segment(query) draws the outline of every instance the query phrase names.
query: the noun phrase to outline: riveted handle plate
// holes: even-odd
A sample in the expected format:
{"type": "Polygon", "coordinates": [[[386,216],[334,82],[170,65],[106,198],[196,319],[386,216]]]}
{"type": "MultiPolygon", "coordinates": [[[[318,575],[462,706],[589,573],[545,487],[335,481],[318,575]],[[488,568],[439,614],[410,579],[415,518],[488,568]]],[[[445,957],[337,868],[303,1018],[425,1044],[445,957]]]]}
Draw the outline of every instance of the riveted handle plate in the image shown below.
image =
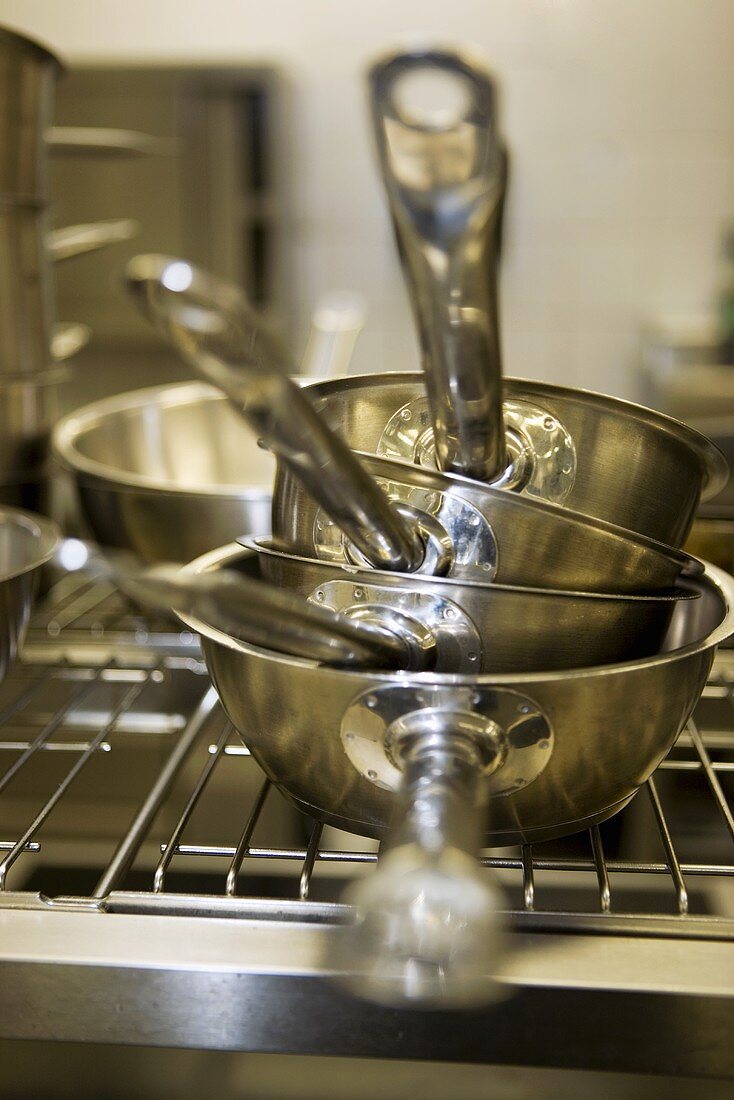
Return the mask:
{"type": "Polygon", "coordinates": [[[514,690],[477,687],[391,684],[365,692],[356,697],[343,716],[340,735],[347,756],[360,775],[383,789],[398,791],[401,781],[401,772],[387,746],[388,732],[401,717],[422,708],[435,708],[474,713],[500,729],[505,746],[501,766],[484,778],[486,793],[493,797],[512,794],[531,784],[546,767],[553,751],[554,735],[548,718],[531,698],[514,690]]]}
{"type": "MultiPolygon", "coordinates": [[[[529,402],[520,400],[508,400],[503,403],[507,450],[509,462],[505,471],[491,483],[492,487],[509,489],[555,503],[561,503],[567,498],[574,484],[577,463],[575,447],[569,433],[553,413],[529,402]]],[[[437,465],[433,436],[432,419],[428,399],[422,396],[406,404],[396,411],[388,422],[379,441],[377,452],[381,457],[398,459],[435,469],[437,465]]]]}

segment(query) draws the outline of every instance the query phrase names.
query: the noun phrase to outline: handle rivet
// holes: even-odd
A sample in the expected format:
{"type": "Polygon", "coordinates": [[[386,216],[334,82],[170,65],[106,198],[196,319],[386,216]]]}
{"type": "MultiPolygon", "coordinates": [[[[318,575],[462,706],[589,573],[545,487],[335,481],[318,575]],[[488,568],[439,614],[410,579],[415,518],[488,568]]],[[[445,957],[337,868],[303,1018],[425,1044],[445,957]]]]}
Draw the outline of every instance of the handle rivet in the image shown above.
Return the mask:
{"type": "Polygon", "coordinates": [[[400,414],[401,418],[405,421],[410,421],[412,416],[411,411],[405,407],[400,414]]]}
{"type": "Polygon", "coordinates": [[[551,416],[546,416],[543,422],[544,427],[548,430],[551,430],[555,425],[555,421],[551,416]]]}
{"type": "Polygon", "coordinates": [[[315,597],[318,602],[323,602],[324,598],[324,592],[321,590],[317,590],[315,594],[315,597]]]}
{"type": "Polygon", "coordinates": [[[455,609],[450,607],[445,607],[443,614],[445,619],[451,620],[456,617],[456,613],[455,609]]]}
{"type": "Polygon", "coordinates": [[[360,599],[364,598],[364,590],[361,588],[353,588],[353,594],[355,599],[360,599]]]}
{"type": "Polygon", "coordinates": [[[547,739],[543,739],[538,742],[538,747],[542,749],[547,749],[549,746],[549,742],[547,739]]]}
{"type": "Polygon", "coordinates": [[[472,661],[476,661],[478,657],[477,653],[473,652],[470,652],[467,654],[468,660],[472,661]]]}
{"type": "Polygon", "coordinates": [[[373,695],[371,695],[366,698],[365,702],[367,707],[372,709],[376,707],[377,703],[377,698],[373,695]]]}
{"type": "Polygon", "coordinates": [[[378,778],[377,777],[377,772],[373,769],[369,769],[367,773],[368,778],[373,781],[378,778]]]}

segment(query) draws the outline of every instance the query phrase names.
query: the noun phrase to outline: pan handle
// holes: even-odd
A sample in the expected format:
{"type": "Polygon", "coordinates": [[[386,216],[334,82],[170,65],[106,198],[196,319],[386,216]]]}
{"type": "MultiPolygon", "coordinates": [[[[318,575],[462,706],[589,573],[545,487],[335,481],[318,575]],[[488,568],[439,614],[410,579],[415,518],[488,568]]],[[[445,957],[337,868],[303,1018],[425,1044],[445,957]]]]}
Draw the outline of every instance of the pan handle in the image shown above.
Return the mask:
{"type": "Polygon", "coordinates": [[[495,84],[487,71],[463,54],[437,49],[395,53],[373,64],[368,75],[372,120],[382,177],[387,192],[398,249],[408,284],[419,334],[439,468],[491,482],[503,473],[507,462],[502,404],[502,383],[497,292],[497,255],[507,172],[507,154],[498,134],[495,84]]]}
{"type": "MultiPolygon", "coordinates": [[[[163,611],[171,611],[197,619],[225,635],[292,656],[315,660],[338,667],[421,671],[434,668],[438,655],[435,634],[412,617],[394,612],[390,622],[361,621],[324,606],[314,604],[292,592],[231,569],[207,573],[195,573],[171,564],[144,567],[129,553],[111,550],[103,553],[96,547],[79,539],[64,539],[55,553],[54,564],[65,571],[86,570],[98,578],[111,581],[137,603],[163,611]]],[[[256,557],[254,551],[244,551],[243,557],[256,557]]]]}
{"type": "Polygon", "coordinates": [[[112,244],[130,240],[137,236],[140,230],[140,224],[133,219],[126,218],[73,225],[50,231],[46,236],[46,245],[51,260],[57,262],[93,252],[112,244]]]}
{"type": "Polygon", "coordinates": [[[396,718],[387,728],[384,747],[402,773],[395,818],[376,871],[347,890],[344,900],[354,907],[355,920],[338,935],[335,967],[343,984],[359,996],[385,1003],[441,1007],[459,1007],[492,999],[498,993],[494,974],[502,952],[501,893],[488,872],[481,870],[476,858],[483,830],[486,795],[485,777],[501,768],[507,747],[505,734],[495,722],[476,711],[450,705],[427,706],[396,718]]]}
{"type": "MultiPolygon", "coordinates": [[[[287,376],[294,369],[287,351],[254,314],[240,289],[184,261],[155,255],[136,256],[126,267],[127,284],[145,314],[199,375],[224,393],[260,439],[274,452],[374,567],[406,572],[418,571],[425,559],[425,545],[416,528],[411,526],[386,497],[343,440],[324,423],[299,386],[287,376]]],[[[444,561],[438,571],[448,569],[449,560],[444,561]]]]}

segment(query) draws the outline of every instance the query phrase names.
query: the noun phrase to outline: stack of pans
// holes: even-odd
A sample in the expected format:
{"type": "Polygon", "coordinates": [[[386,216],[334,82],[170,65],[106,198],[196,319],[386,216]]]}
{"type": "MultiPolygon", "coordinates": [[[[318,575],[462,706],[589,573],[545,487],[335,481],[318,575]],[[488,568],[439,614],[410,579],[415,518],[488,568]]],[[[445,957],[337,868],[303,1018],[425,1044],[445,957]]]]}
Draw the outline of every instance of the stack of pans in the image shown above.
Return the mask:
{"type": "Polygon", "coordinates": [[[48,161],[44,136],[52,120],[55,86],[61,64],[53,54],[34,41],[0,27],[0,502],[34,502],[45,475],[46,446],[50,427],[58,416],[57,397],[62,371],[50,365],[53,312],[51,279],[46,244],[48,225],[48,161]]]}
{"type": "Polygon", "coordinates": [[[207,664],[226,710],[265,772],[296,805],[322,820],[357,833],[386,837],[387,854],[351,894],[356,920],[339,941],[344,953],[335,965],[359,994],[401,1003],[466,1004],[489,995],[497,945],[497,892],[474,858],[480,845],[528,843],[590,827],[624,807],[671,747],[701,693],[717,644],[734,628],[734,581],[680,551],[702,493],[715,494],[728,476],[724,457],[705,437],[669,418],[608,397],[501,377],[494,254],[504,182],[493,82],[479,66],[455,53],[423,51],[390,56],[370,70],[371,99],[381,166],[421,339],[425,373],[330,380],[301,390],[288,379],[289,357],[253,314],[240,292],[181,260],[145,255],[128,265],[128,283],[144,311],[198,374],[221,391],[278,460],[271,539],[248,538],[209,552],[178,575],[159,571],[158,580],[202,637],[207,664]]]}

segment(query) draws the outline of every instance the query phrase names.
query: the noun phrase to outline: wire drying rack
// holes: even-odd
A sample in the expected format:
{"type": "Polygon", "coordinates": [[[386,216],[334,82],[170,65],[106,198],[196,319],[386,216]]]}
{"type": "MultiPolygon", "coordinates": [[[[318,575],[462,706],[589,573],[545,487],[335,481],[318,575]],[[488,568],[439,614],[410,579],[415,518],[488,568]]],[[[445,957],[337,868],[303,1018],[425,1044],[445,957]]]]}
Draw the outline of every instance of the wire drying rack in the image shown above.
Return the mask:
{"type": "MultiPolygon", "coordinates": [[[[183,931],[195,939],[203,918],[212,944],[226,927],[255,927],[271,936],[289,930],[288,951],[307,941],[306,927],[323,931],[342,922],[347,912],[339,900],[344,885],[356,875],[369,874],[378,858],[377,844],[320,825],[297,812],[264,777],[219,707],[194,638],[166,620],[146,622],[109,586],[77,576],[63,581],[39,604],[22,657],[0,690],[0,921],[40,913],[50,923],[84,917],[84,933],[133,927],[132,918],[145,919],[149,942],[177,943],[184,954],[183,931]]],[[[505,891],[509,921],[520,935],[544,933],[546,943],[590,941],[626,947],[625,961],[644,944],[659,946],[668,959],[672,945],[734,945],[734,651],[722,650],[694,716],[669,755],[626,810],[610,821],[568,840],[483,852],[483,863],[494,870],[505,891]]],[[[162,1043],[226,1046],[221,1036],[190,1030],[163,1031],[162,1043]]],[[[289,972],[292,989],[303,979],[280,941],[267,971],[272,982],[289,972]]],[[[55,964],[69,967],[85,958],[81,931],[74,931],[55,964]]],[[[391,1053],[384,1033],[373,1047],[363,1033],[362,1042],[344,1039],[339,1053],[391,1053]]],[[[285,1038],[273,1050],[328,1050],[322,1028],[309,1041],[285,1038]]],[[[164,965],[159,958],[126,964],[138,976],[134,999],[143,996],[149,971],[164,965]]],[[[151,1027],[149,1010],[136,1031],[120,1041],[144,1041],[151,1027]]],[[[250,1030],[232,1042],[241,1049],[260,1049],[250,1030]]],[[[238,964],[239,972],[262,974],[262,957],[238,964]]],[[[508,1040],[495,1060],[517,1060],[516,1042],[508,1040]]],[[[405,1056],[441,1056],[416,1040],[405,1056]]],[[[0,998],[0,1033],[16,1033],[0,998]]],[[[306,969],[311,977],[323,978],[315,947],[306,969]]],[[[658,970],[645,989],[659,994],[667,981],[658,970]]],[[[583,1065],[601,1064],[587,1035],[583,1065]]],[[[197,966],[171,963],[173,974],[194,973],[197,966]]],[[[551,1064],[573,1064],[573,1054],[555,1055],[551,1064]]],[[[106,972],[118,974],[118,959],[112,951],[106,972]]],[[[31,945],[25,963],[40,963],[38,950],[31,945]]],[[[603,974],[593,987],[597,996],[608,983],[603,974]]],[[[78,1024],[87,1010],[80,1007],[69,1017],[78,1024]]],[[[479,1051],[462,1049],[461,1058],[480,1058],[479,1051]]]]}

